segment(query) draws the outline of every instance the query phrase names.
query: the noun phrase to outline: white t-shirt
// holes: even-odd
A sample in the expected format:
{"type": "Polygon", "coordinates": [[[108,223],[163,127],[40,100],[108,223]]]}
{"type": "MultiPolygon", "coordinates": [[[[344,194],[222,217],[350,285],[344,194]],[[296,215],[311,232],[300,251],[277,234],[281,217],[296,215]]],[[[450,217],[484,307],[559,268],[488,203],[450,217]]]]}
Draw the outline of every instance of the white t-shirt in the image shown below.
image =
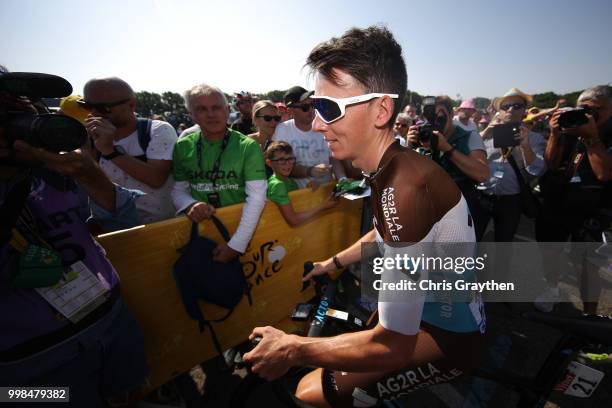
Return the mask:
{"type": "MultiPolygon", "coordinates": [[[[309,167],[321,164],[330,164],[330,151],[321,133],[312,130],[305,132],[297,128],[293,119],[278,124],[272,139],[276,141],[287,141],[292,147],[298,164],[309,167]]],[[[310,177],[306,178],[294,179],[300,188],[305,188],[310,181],[315,178],[310,177]]],[[[321,184],[328,183],[332,178],[329,176],[315,180],[321,184]]]]}
{"type": "MultiPolygon", "coordinates": [[[[134,178],[126,173],[111,161],[100,158],[100,165],[111,181],[120,186],[131,189],[140,190],[147,194],[135,200],[141,223],[150,223],[174,217],[175,210],[171,198],[171,192],[174,182],[171,173],[162,188],[155,189],[134,178]]],[[[151,127],[151,139],[147,148],[146,157],[151,160],[172,160],[173,149],[177,139],[176,131],[169,123],[153,119],[151,127]]],[[[129,156],[140,156],[144,154],[138,142],[137,130],[127,137],[114,142],[114,145],[122,147],[129,156]]]]}
{"type": "Polygon", "coordinates": [[[456,115],[453,119],[453,124],[460,127],[465,130],[468,131],[478,131],[477,125],[474,122],[471,118],[468,121],[468,125],[464,125],[459,119],[456,115]]]}

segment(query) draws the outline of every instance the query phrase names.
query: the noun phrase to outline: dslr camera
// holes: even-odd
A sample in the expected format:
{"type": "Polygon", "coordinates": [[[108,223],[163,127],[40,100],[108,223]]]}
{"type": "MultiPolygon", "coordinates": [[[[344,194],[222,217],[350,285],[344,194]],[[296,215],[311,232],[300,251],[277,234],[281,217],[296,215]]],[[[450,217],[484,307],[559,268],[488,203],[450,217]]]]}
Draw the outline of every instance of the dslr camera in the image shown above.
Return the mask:
{"type": "Polygon", "coordinates": [[[77,120],[68,116],[59,114],[41,113],[46,110],[40,98],[47,97],[63,97],[72,94],[72,87],[68,81],[58,76],[40,73],[12,72],[0,73],[0,127],[4,129],[4,134],[10,147],[17,140],[22,140],[34,147],[42,148],[55,153],[71,151],[83,146],[87,140],[87,133],[83,125],[77,120]],[[42,105],[43,109],[36,109],[37,104],[42,105]]]}
{"type": "Polygon", "coordinates": [[[588,117],[585,115],[589,114],[595,117],[595,120],[597,120],[597,113],[588,106],[580,106],[575,108],[569,107],[559,109],[562,113],[559,115],[558,122],[560,128],[565,129],[571,129],[576,128],[588,123],[588,117]]]}
{"type": "Polygon", "coordinates": [[[432,96],[423,97],[423,116],[426,120],[425,124],[420,126],[418,136],[418,140],[421,144],[429,142],[432,151],[437,149],[438,141],[437,136],[432,132],[437,131],[442,132],[445,124],[440,124],[436,116],[436,98],[432,96]]]}

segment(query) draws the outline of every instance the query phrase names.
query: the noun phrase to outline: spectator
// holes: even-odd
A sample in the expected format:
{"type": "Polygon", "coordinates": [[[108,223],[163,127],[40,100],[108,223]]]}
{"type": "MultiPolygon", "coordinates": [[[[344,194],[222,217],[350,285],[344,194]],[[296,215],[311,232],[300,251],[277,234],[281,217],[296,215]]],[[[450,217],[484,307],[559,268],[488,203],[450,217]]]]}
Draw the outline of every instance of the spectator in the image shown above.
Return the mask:
{"type": "Polygon", "coordinates": [[[406,147],[407,141],[406,139],[409,127],[413,124],[408,114],[402,112],[398,114],[394,123],[394,130],[396,135],[396,139],[400,140],[401,145],[406,147]]]}
{"type": "MultiPolygon", "coordinates": [[[[121,187],[114,185],[95,162],[88,156],[76,151],[60,154],[33,147],[22,141],[9,145],[4,125],[0,125],[0,191],[2,240],[0,244],[0,307],[4,312],[0,314],[0,384],[14,386],[69,387],[71,406],[102,406],[110,400],[114,402],[126,401],[128,392],[144,384],[148,372],[144,350],[144,338],[121,296],[117,273],[78,215],[79,198],[76,191],[79,187],[87,192],[94,208],[99,207],[109,218],[122,219],[126,212],[135,212],[133,195],[121,187]],[[25,252],[45,257],[45,262],[37,266],[35,279],[27,281],[27,269],[17,269],[18,260],[25,252]],[[83,306],[87,296],[94,307],[78,307],[69,311],[62,302],[73,300],[78,292],[83,306]],[[55,282],[64,290],[60,303],[52,296],[43,297],[55,282]],[[90,284],[87,294],[69,289],[79,289],[78,282],[90,284]],[[65,270],[71,270],[72,279],[63,281],[65,270]],[[42,287],[46,290],[40,292],[35,289],[42,287]],[[49,269],[49,262],[56,264],[49,269]]],[[[35,89],[39,86],[56,89],[58,80],[41,77],[32,82],[4,72],[0,77],[0,89],[4,89],[4,81],[12,81],[12,86],[5,89],[35,89]]],[[[34,106],[20,97],[0,91],[0,110],[35,111],[34,106]]]]}
{"type": "Polygon", "coordinates": [[[470,132],[477,131],[477,127],[472,117],[477,110],[473,100],[471,99],[467,99],[462,102],[457,110],[457,115],[453,119],[453,124],[460,127],[464,130],[470,132]]]}
{"type": "Polygon", "coordinates": [[[173,155],[174,165],[175,186],[172,194],[174,203],[179,213],[185,213],[190,220],[198,222],[210,217],[217,208],[245,202],[240,222],[237,230],[229,242],[220,244],[215,250],[214,259],[221,262],[226,262],[245,251],[257,225],[264,206],[267,186],[262,152],[254,140],[226,127],[229,110],[229,106],[224,94],[218,88],[203,84],[199,84],[185,92],[185,104],[194,121],[200,126],[201,130],[179,139],[173,155]]]}
{"type": "MultiPolygon", "coordinates": [[[[474,184],[488,180],[489,174],[484,144],[479,134],[475,131],[468,131],[457,125],[452,120],[452,100],[447,96],[437,96],[435,100],[435,111],[436,117],[434,125],[442,131],[433,131],[437,138],[437,145],[434,149],[430,149],[432,159],[442,166],[453,179],[458,186],[466,200],[475,223],[476,237],[479,241],[484,230],[478,227],[487,222],[486,217],[481,208],[476,189],[474,184]]],[[[418,145],[420,126],[411,126],[408,132],[408,141],[413,145],[418,145]]]]}
{"type": "MultiPolygon", "coordinates": [[[[536,240],[546,242],[565,242],[569,237],[574,242],[584,241],[585,237],[581,230],[588,219],[594,218],[599,210],[610,206],[605,201],[605,193],[610,191],[610,182],[612,176],[612,88],[608,85],[601,85],[583,91],[578,98],[578,105],[589,110],[587,115],[588,123],[578,127],[564,129],[559,126],[562,111],[555,111],[550,121],[550,136],[546,147],[545,158],[549,169],[540,181],[543,199],[543,210],[536,221],[536,240]]],[[[581,288],[585,313],[596,315],[600,288],[597,267],[586,261],[586,267],[582,272],[583,284],[581,288]],[[590,279],[597,288],[590,292],[586,279],[590,279]]],[[[540,310],[549,312],[559,299],[558,278],[558,269],[550,264],[557,257],[544,257],[546,277],[549,286],[542,296],[536,300],[536,305],[540,310]]]]}
{"type": "Polygon", "coordinates": [[[293,175],[300,189],[309,185],[313,187],[330,181],[330,171],[332,167],[337,180],[346,176],[341,163],[330,157],[330,151],[322,134],[312,130],[312,122],[314,118],[314,112],[309,99],[313,92],[298,86],[294,86],[285,93],[284,100],[286,105],[292,113],[293,119],[278,124],[272,140],[288,142],[293,148],[299,165],[294,166],[293,175]]]}
{"type": "Polygon", "coordinates": [[[272,168],[274,173],[268,180],[268,185],[267,198],[276,203],[286,222],[292,227],[298,226],[311,220],[324,211],[337,205],[337,201],[330,196],[327,200],[311,210],[296,212],[293,207],[290,199],[288,193],[298,189],[297,183],[289,177],[296,161],[291,145],[283,141],[277,141],[270,144],[266,151],[266,164],[272,168]]]}
{"type": "MultiPolygon", "coordinates": [[[[256,102],[253,108],[253,122],[258,131],[248,136],[252,138],[259,144],[261,151],[265,154],[266,149],[272,142],[272,137],[278,124],[281,120],[281,117],[275,104],[272,101],[266,100],[256,102]]],[[[270,177],[274,171],[266,163],[266,177],[270,177]]]]}
{"type": "Polygon", "coordinates": [[[177,139],[175,130],[170,124],[157,120],[144,120],[140,133],[146,133],[148,127],[150,138],[148,145],[143,144],[139,135],[139,120],[135,115],[136,99],[133,91],[129,84],[118,78],[112,77],[101,79],[92,79],[85,84],[83,106],[91,111],[91,115],[86,119],[86,127],[89,135],[100,155],[100,165],[112,182],[126,188],[140,190],[147,194],[138,200],[136,204],[142,223],[150,223],[173,217],[174,211],[171,199],[173,180],[171,174],[173,149],[177,139]]]}
{"type": "Polygon", "coordinates": [[[415,105],[408,104],[410,105],[406,105],[403,111],[405,113],[406,113],[412,122],[412,124],[416,124],[418,117],[415,105]]]}
{"type": "Polygon", "coordinates": [[[181,134],[183,131],[187,129],[187,125],[184,123],[180,123],[177,128],[176,130],[177,132],[177,136],[181,134]]]}
{"type": "Polygon", "coordinates": [[[481,118],[478,123],[479,132],[481,132],[485,130],[488,126],[490,122],[487,114],[483,114],[481,118]]]}
{"type": "Polygon", "coordinates": [[[496,242],[512,242],[520,220],[521,212],[520,186],[516,175],[508,160],[514,160],[524,179],[539,177],[544,173],[546,166],[543,158],[545,142],[541,134],[529,131],[526,127],[522,126],[518,137],[519,143],[517,147],[509,149],[494,148],[492,136],[494,127],[500,123],[512,123],[521,122],[525,117],[528,104],[532,102],[532,97],[513,87],[503,97],[496,98],[495,108],[499,110],[495,118],[482,133],[486,149],[490,175],[489,181],[486,185],[482,199],[487,212],[485,227],[491,217],[494,222],[494,233],[496,242]]]}
{"type": "Polygon", "coordinates": [[[234,95],[236,108],[238,109],[240,116],[231,123],[231,128],[238,131],[244,135],[248,135],[256,131],[253,124],[252,117],[253,100],[252,95],[248,92],[243,91],[234,95]]]}
{"type": "Polygon", "coordinates": [[[257,102],[253,107],[252,120],[257,130],[257,132],[249,134],[248,136],[254,139],[259,145],[262,151],[264,153],[269,145],[270,145],[277,126],[281,121],[281,117],[276,106],[272,101],[267,100],[263,100],[257,102]]]}

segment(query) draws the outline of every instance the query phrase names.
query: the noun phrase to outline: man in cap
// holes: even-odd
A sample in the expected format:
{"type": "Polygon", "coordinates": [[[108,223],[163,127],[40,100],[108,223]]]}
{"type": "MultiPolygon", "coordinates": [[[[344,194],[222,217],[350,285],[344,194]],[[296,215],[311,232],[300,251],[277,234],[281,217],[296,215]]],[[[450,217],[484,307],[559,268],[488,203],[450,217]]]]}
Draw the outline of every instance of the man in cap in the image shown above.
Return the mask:
{"type": "Polygon", "coordinates": [[[284,96],[284,102],[294,118],[278,124],[273,136],[273,140],[288,142],[293,148],[297,163],[292,173],[300,189],[313,184],[317,185],[326,183],[330,181],[330,172],[332,168],[337,180],[345,176],[344,170],[340,162],[330,157],[330,151],[321,133],[312,130],[312,123],[315,114],[309,97],[314,93],[299,86],[294,86],[287,91],[284,96]]]}
{"type": "Polygon", "coordinates": [[[514,161],[522,176],[523,180],[541,176],[547,168],[543,158],[546,142],[542,135],[531,131],[524,125],[520,125],[520,132],[517,136],[518,145],[513,148],[498,148],[494,147],[493,135],[495,126],[506,123],[521,123],[526,116],[528,105],[532,102],[532,97],[516,88],[511,88],[506,94],[495,100],[495,108],[499,111],[494,119],[481,134],[486,148],[490,177],[483,194],[485,204],[490,210],[487,215],[486,222],[492,217],[495,225],[495,242],[512,242],[520,220],[521,212],[520,186],[518,178],[510,161],[514,161]]]}
{"type": "Polygon", "coordinates": [[[476,107],[474,101],[471,99],[467,99],[462,102],[457,110],[457,115],[453,119],[453,124],[460,127],[468,132],[477,131],[477,127],[472,118],[472,117],[476,111],[476,107]]]}
{"type": "Polygon", "coordinates": [[[177,139],[176,131],[168,122],[146,119],[141,125],[135,114],[136,102],[135,94],[129,84],[119,78],[112,77],[100,79],[91,79],[84,85],[84,99],[82,105],[91,112],[85,123],[88,133],[96,148],[100,153],[100,165],[113,182],[127,188],[141,190],[146,194],[136,202],[142,223],[150,223],[173,217],[174,213],[171,198],[173,180],[171,174],[173,149],[177,139]],[[141,141],[145,134],[149,135],[148,145],[144,145],[141,141]]]}
{"type": "Polygon", "coordinates": [[[234,95],[236,108],[238,109],[240,116],[232,122],[231,129],[239,131],[244,135],[248,135],[256,131],[252,121],[252,116],[253,100],[252,95],[248,92],[242,91],[234,95]]]}

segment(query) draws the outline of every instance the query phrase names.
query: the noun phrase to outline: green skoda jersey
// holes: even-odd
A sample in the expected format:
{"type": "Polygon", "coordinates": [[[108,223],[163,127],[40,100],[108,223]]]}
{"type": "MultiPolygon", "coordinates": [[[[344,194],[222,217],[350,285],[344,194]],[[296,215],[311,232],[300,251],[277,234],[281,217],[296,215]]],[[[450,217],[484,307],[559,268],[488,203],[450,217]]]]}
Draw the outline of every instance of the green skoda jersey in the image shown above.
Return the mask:
{"type": "Polygon", "coordinates": [[[297,183],[292,179],[285,181],[279,178],[275,175],[272,175],[268,180],[268,184],[267,197],[272,201],[280,205],[290,204],[290,200],[287,193],[298,189],[297,183]]]}
{"type": "Polygon", "coordinates": [[[218,193],[221,207],[246,202],[245,185],[247,181],[266,180],[263,156],[258,144],[252,139],[236,131],[228,129],[229,135],[229,140],[223,152],[221,152],[223,140],[215,141],[209,141],[202,139],[200,131],[186,136],[178,140],[173,152],[173,174],[176,181],[185,181],[189,183],[192,197],[199,201],[209,203],[209,194],[218,193]],[[213,174],[214,164],[220,156],[218,176],[213,186],[213,174]],[[198,142],[201,138],[201,144],[200,154],[197,153],[198,142]]]}

